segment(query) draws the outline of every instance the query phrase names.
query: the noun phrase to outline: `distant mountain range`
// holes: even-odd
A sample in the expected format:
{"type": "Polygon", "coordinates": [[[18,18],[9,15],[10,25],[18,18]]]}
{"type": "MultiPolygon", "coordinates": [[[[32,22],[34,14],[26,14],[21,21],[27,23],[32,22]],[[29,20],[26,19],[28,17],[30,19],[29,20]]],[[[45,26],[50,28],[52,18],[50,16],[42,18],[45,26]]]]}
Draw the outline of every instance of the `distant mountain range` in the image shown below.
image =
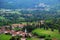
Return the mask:
{"type": "Polygon", "coordinates": [[[39,8],[37,9],[42,8],[46,8],[46,6],[49,10],[49,8],[60,9],[59,6],[60,8],[60,0],[0,0],[0,8],[11,9],[20,9],[24,8],[22,9],[31,8],[39,8]]]}

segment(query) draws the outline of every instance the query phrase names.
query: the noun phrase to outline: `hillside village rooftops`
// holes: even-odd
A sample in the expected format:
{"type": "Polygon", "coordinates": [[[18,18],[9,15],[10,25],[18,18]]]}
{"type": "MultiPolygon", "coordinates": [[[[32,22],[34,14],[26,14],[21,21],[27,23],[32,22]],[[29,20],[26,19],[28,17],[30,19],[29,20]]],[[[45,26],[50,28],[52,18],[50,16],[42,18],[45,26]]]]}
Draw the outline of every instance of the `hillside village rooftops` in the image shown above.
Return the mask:
{"type": "Polygon", "coordinates": [[[6,30],[6,31],[3,32],[5,33],[10,33],[11,31],[10,30],[6,30]]]}
{"type": "Polygon", "coordinates": [[[2,31],[0,28],[0,33],[2,31]]]}
{"type": "Polygon", "coordinates": [[[2,30],[0,28],[0,33],[2,33],[2,30]]]}
{"type": "MultiPolygon", "coordinates": [[[[28,34],[22,31],[18,31],[18,32],[10,30],[6,30],[2,32],[6,34],[7,33],[9,33],[13,35],[11,36],[21,35],[22,36],[26,36],[24,35],[28,34]]],[[[1,33],[2,33],[1,29],[0,32],[1,33]]]]}
{"type": "Polygon", "coordinates": [[[27,25],[24,24],[12,24],[12,27],[23,27],[27,25]]]}
{"type": "Polygon", "coordinates": [[[25,36],[26,34],[26,33],[22,31],[17,31],[19,32],[12,32],[12,34],[11,32],[12,36],[20,35],[21,36],[25,36]]]}

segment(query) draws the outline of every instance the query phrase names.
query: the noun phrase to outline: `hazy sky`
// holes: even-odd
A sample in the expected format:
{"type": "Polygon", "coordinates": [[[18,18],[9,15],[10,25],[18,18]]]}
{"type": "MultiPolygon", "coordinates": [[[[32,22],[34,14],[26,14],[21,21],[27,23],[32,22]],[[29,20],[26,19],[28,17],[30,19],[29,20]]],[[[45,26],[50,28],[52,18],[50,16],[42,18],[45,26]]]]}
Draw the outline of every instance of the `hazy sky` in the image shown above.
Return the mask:
{"type": "Polygon", "coordinates": [[[0,0],[0,8],[8,8],[12,7],[15,8],[13,7],[20,8],[18,7],[22,8],[27,7],[25,8],[31,7],[35,7],[33,6],[37,5],[41,3],[45,3],[49,5],[53,5],[59,3],[60,1],[60,0],[0,0]]]}

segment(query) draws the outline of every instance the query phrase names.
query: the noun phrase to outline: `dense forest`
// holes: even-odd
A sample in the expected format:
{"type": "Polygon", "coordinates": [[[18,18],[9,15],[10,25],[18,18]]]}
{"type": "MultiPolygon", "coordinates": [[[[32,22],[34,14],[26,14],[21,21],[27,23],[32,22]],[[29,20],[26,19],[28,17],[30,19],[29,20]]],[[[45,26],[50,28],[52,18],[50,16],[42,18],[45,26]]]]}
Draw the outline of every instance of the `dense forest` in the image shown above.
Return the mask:
{"type": "Polygon", "coordinates": [[[1,25],[5,24],[4,25],[8,24],[15,23],[28,22],[38,21],[43,20],[59,20],[60,16],[60,10],[53,10],[49,11],[41,10],[2,10],[1,8],[0,13],[0,25],[1,25]]]}

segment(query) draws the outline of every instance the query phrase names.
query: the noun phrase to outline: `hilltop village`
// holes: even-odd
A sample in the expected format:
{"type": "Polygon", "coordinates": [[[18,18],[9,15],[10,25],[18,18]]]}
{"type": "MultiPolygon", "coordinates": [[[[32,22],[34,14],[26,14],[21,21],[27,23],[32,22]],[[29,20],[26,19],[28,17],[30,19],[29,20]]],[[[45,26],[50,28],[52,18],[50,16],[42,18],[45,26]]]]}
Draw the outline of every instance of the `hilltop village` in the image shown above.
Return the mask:
{"type": "MultiPolygon", "coordinates": [[[[32,33],[28,32],[29,31],[25,28],[24,31],[22,30],[23,28],[28,26],[29,25],[30,26],[34,25],[32,23],[29,23],[25,24],[16,24],[8,25],[0,27],[0,34],[11,35],[13,37],[17,36],[21,36],[21,40],[26,40],[26,37],[29,37],[27,36],[32,37],[32,33]]],[[[42,24],[44,24],[44,21],[42,20],[38,23],[34,24],[36,26],[42,24]]],[[[16,38],[16,40],[17,40],[17,39],[16,38]]]]}

